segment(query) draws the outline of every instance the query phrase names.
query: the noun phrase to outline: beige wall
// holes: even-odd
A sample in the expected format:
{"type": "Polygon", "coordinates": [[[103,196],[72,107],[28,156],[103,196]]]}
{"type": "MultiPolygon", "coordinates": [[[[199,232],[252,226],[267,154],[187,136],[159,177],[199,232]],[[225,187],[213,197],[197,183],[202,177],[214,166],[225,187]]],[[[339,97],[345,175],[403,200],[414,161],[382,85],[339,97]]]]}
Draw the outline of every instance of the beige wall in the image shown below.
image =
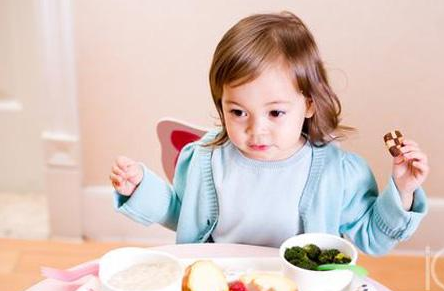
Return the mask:
{"type": "MultiPolygon", "coordinates": [[[[206,1],[200,0],[178,1],[157,1],[73,0],[78,94],[84,177],[84,185],[99,185],[108,184],[107,176],[113,159],[117,154],[124,154],[143,161],[161,175],[160,151],[155,131],[155,121],[167,115],[208,127],[214,124],[216,115],[210,97],[207,79],[208,70],[214,48],[224,32],[240,18],[252,13],[288,9],[301,16],[315,35],[329,72],[333,85],[343,101],[345,123],[357,127],[360,132],[344,143],[344,147],[356,151],[365,157],[373,168],[381,187],[385,183],[390,172],[390,160],[381,140],[382,134],[394,128],[399,128],[408,136],[417,140],[429,155],[432,171],[425,187],[431,197],[444,197],[440,181],[444,153],[438,149],[444,139],[442,135],[444,99],[440,96],[444,88],[443,75],[440,70],[444,65],[443,51],[444,1],[438,1],[322,1],[206,1]]],[[[13,191],[17,192],[44,191],[42,131],[49,127],[58,128],[57,124],[50,125],[48,116],[55,113],[42,77],[42,46],[35,9],[44,2],[36,0],[0,0],[0,165],[0,191],[13,191]]]]}
{"type": "Polygon", "coordinates": [[[223,1],[116,1],[81,0],[75,2],[75,27],[79,101],[85,185],[106,184],[111,163],[116,155],[124,154],[144,162],[161,175],[160,151],[155,131],[156,120],[166,116],[171,116],[204,126],[212,126],[216,115],[210,97],[207,76],[213,50],[225,31],[239,19],[252,13],[289,10],[300,16],[313,32],[325,61],[333,85],[343,102],[344,122],[359,129],[359,133],[344,143],[344,147],[357,152],[368,160],[382,188],[390,174],[390,160],[382,141],[383,134],[393,129],[400,129],[410,138],[414,138],[429,155],[432,171],[425,186],[430,196],[444,197],[440,180],[443,170],[444,153],[438,149],[444,141],[441,131],[444,125],[442,93],[444,89],[442,70],[444,63],[443,51],[444,1],[223,1]]]}
{"type": "Polygon", "coordinates": [[[51,105],[48,101],[43,82],[42,69],[41,41],[38,34],[38,27],[34,2],[27,0],[0,0],[0,192],[26,193],[31,192],[44,192],[43,149],[40,136],[42,131],[48,124],[48,117],[51,105]]]}

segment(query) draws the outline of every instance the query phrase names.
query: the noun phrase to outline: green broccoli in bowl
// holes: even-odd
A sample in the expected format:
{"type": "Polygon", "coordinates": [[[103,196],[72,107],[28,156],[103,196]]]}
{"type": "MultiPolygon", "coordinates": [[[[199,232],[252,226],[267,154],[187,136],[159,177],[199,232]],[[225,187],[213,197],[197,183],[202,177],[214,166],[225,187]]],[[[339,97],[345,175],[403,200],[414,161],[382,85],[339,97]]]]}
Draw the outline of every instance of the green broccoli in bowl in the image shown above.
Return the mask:
{"type": "Polygon", "coordinates": [[[336,249],[329,249],[321,250],[317,245],[313,244],[308,244],[302,247],[298,246],[291,247],[286,249],[284,254],[284,258],[289,262],[294,265],[301,268],[309,270],[317,270],[318,265],[329,264],[348,264],[351,262],[351,258],[345,254],[336,249]]]}
{"type": "Polygon", "coordinates": [[[321,253],[321,250],[317,245],[313,244],[308,244],[303,247],[303,249],[307,254],[308,257],[312,260],[317,260],[317,259],[321,253]]]}
{"type": "Polygon", "coordinates": [[[311,260],[307,253],[305,249],[298,246],[296,246],[291,248],[287,248],[284,254],[285,259],[291,263],[292,264],[300,267],[306,269],[312,270],[316,270],[317,266],[317,263],[311,260]]]}
{"type": "Polygon", "coordinates": [[[321,251],[321,252],[317,260],[320,264],[326,264],[333,263],[336,255],[340,254],[340,251],[336,249],[328,249],[321,251]]]}

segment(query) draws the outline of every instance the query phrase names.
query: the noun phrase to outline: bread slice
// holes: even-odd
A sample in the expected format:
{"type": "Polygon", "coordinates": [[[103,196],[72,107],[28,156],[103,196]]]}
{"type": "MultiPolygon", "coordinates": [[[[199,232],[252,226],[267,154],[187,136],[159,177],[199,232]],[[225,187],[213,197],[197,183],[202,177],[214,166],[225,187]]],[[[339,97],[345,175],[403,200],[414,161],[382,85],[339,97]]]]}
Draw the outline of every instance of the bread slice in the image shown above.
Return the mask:
{"type": "Polygon", "coordinates": [[[241,276],[240,281],[243,282],[249,291],[297,291],[297,286],[294,282],[283,275],[275,273],[259,272],[254,272],[241,276]]]}
{"type": "Polygon", "coordinates": [[[215,264],[209,260],[198,260],[186,268],[184,276],[182,282],[182,291],[228,291],[229,288],[228,283],[221,269],[215,264]]]}

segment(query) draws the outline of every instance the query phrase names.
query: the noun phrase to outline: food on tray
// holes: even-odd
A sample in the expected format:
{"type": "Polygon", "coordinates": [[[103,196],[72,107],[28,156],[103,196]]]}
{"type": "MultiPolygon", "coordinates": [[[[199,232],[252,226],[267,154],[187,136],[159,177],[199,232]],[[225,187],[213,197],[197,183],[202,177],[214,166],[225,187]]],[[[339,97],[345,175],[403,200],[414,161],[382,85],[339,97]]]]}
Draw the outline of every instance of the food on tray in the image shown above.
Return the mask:
{"type": "Polygon", "coordinates": [[[317,245],[313,244],[308,244],[303,247],[297,246],[292,247],[285,250],[284,256],[287,261],[296,266],[304,269],[313,270],[317,270],[318,265],[335,263],[336,264],[347,264],[351,262],[351,258],[345,254],[336,249],[329,249],[321,250],[317,245]]]}
{"type": "Polygon", "coordinates": [[[275,273],[259,272],[254,272],[241,276],[240,281],[246,286],[248,291],[296,291],[297,289],[295,282],[294,282],[283,275],[275,273]]]}
{"type": "Polygon", "coordinates": [[[388,133],[384,135],[384,141],[390,153],[393,157],[398,157],[401,153],[400,149],[403,145],[403,142],[404,138],[400,131],[396,130],[388,133]]]}
{"type": "Polygon", "coordinates": [[[186,268],[182,282],[182,291],[297,291],[297,287],[295,283],[281,274],[269,272],[259,272],[259,271],[243,274],[238,280],[228,283],[226,278],[221,269],[213,262],[209,260],[198,260],[186,268]]]}
{"type": "Polygon", "coordinates": [[[228,283],[221,269],[215,264],[209,260],[198,260],[186,268],[183,278],[182,283],[182,291],[229,291],[228,283]]]}
{"type": "Polygon", "coordinates": [[[316,260],[316,258],[318,258],[321,253],[321,250],[317,245],[313,244],[308,244],[303,247],[303,249],[306,253],[308,257],[312,260],[316,260]]]}
{"type": "Polygon", "coordinates": [[[176,264],[169,262],[159,262],[155,263],[143,263],[137,264],[116,273],[108,280],[108,284],[113,287],[120,290],[134,291],[139,290],[157,290],[167,286],[174,282],[174,281],[180,274],[181,270],[176,264]]]}
{"type": "Polygon", "coordinates": [[[229,291],[248,291],[244,283],[238,280],[229,283],[229,291]]]}

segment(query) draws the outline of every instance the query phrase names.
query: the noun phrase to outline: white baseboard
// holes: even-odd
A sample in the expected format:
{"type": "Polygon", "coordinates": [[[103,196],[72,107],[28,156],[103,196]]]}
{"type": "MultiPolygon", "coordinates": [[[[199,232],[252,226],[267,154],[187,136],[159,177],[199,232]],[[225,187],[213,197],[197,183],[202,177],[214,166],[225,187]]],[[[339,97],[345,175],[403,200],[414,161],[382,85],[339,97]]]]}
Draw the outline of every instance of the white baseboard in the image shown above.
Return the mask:
{"type": "MultiPolygon", "coordinates": [[[[132,221],[114,210],[113,203],[113,188],[105,186],[96,186],[84,188],[84,202],[83,207],[84,223],[83,227],[85,236],[99,240],[108,240],[141,241],[150,244],[171,244],[175,242],[175,233],[158,225],[154,225],[147,227],[132,221]]],[[[436,198],[429,198],[429,212],[414,235],[408,241],[402,242],[398,245],[392,253],[399,254],[424,255],[427,247],[433,253],[437,252],[444,248],[444,237],[441,232],[444,222],[444,199],[436,198]]]]}
{"type": "Polygon", "coordinates": [[[58,131],[46,130],[41,133],[41,138],[44,148],[46,189],[48,201],[49,219],[51,235],[57,237],[80,238],[82,234],[82,200],[79,194],[82,190],[80,163],[80,146],[78,136],[74,133],[67,131],[58,131]]]}

